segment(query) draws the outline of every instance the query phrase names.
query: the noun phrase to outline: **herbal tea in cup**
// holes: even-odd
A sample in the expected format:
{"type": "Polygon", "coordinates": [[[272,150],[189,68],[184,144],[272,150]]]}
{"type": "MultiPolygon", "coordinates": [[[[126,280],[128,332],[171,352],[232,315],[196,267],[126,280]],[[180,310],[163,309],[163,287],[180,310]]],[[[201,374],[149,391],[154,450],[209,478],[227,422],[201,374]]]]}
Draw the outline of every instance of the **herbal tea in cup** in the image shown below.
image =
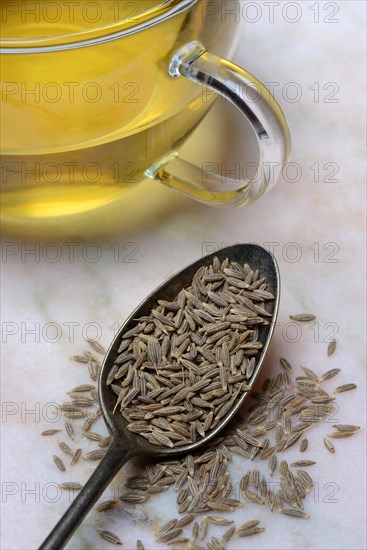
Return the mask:
{"type": "Polygon", "coordinates": [[[274,183],[289,155],[289,134],[284,116],[277,102],[259,81],[232,63],[207,52],[213,49],[223,57],[232,57],[242,33],[243,25],[223,16],[223,7],[237,6],[238,2],[191,0],[140,0],[132,2],[105,0],[93,3],[40,1],[32,4],[18,1],[1,2],[2,34],[1,45],[2,84],[1,151],[1,184],[2,216],[6,218],[51,218],[91,210],[116,200],[148,176],[199,200],[222,206],[244,204],[255,199],[274,183]],[[260,146],[261,164],[254,180],[241,181],[223,180],[219,174],[209,174],[178,158],[179,147],[195,128],[213,103],[219,93],[227,97],[248,116],[255,129],[260,146]],[[269,172],[270,163],[277,168],[269,172]]]}

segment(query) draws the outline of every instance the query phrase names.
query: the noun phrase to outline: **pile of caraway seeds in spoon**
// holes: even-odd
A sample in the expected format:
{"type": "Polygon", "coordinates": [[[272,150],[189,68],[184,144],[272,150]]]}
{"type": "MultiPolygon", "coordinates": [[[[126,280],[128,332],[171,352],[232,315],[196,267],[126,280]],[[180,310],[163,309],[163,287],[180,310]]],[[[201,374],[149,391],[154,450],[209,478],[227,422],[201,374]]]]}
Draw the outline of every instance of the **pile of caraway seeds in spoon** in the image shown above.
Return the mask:
{"type": "MultiPolygon", "coordinates": [[[[156,541],[169,547],[197,550],[222,550],[229,548],[231,538],[259,535],[265,529],[254,516],[258,504],[297,519],[309,519],[303,500],[313,491],[314,481],[306,469],[315,465],[316,460],[300,459],[289,464],[286,459],[287,450],[297,445],[301,454],[309,451],[307,432],[336,412],[336,394],[356,389],[356,384],[350,383],[337,386],[330,395],[323,387],[341,371],[335,367],[320,375],[304,366],[296,377],[292,365],[284,358],[280,358],[280,373],[264,381],[261,392],[250,392],[243,418],[239,413],[208,445],[181,459],[162,461],[142,467],[126,480],[123,493],[96,505],[97,513],[104,514],[112,508],[124,507],[128,510],[145,503],[156,494],[171,490],[177,494],[177,515],[155,531],[156,541]],[[242,475],[237,479],[229,471],[229,465],[236,457],[244,457],[242,475]],[[229,514],[246,503],[244,523],[235,525],[229,514]],[[267,475],[260,474],[259,461],[266,462],[267,475]]],[[[148,316],[138,319],[135,326],[124,334],[115,363],[108,376],[107,382],[116,395],[115,414],[123,414],[131,431],[138,433],[153,444],[174,447],[193,442],[210,432],[235,403],[240,393],[248,391],[256,372],[256,357],[260,348],[259,330],[271,320],[272,296],[259,272],[227,260],[221,263],[215,258],[211,266],[200,268],[187,288],[182,289],[173,301],[160,300],[148,316]]],[[[95,384],[83,384],[68,391],[69,400],[58,406],[65,417],[65,431],[69,441],[58,440],[57,445],[66,459],[54,454],[54,462],[64,477],[74,474],[79,460],[98,461],[103,457],[110,442],[105,425],[96,433],[95,426],[101,416],[95,384]],[[79,445],[87,440],[95,442],[97,448],[85,453],[79,445]]],[[[348,438],[360,432],[359,426],[336,423],[322,441],[328,453],[336,453],[332,440],[348,438]]],[[[100,362],[93,352],[86,351],[72,359],[87,366],[90,378],[95,383],[99,374],[100,362]]],[[[122,545],[120,536],[108,530],[98,530],[99,536],[113,544],[122,545]]],[[[68,478],[58,486],[63,490],[78,491],[83,485],[68,478]]],[[[88,341],[95,353],[104,355],[105,351],[97,341],[88,341]]],[[[311,314],[290,316],[302,323],[316,319],[311,314]]],[[[61,428],[42,431],[43,436],[61,435],[61,428]]],[[[329,357],[335,352],[337,341],[331,341],[327,351],[329,357]]],[[[137,539],[136,550],[144,550],[144,544],[137,539]]]]}
{"type": "Polygon", "coordinates": [[[247,264],[242,266],[227,259],[221,263],[216,257],[211,265],[200,267],[187,288],[181,289],[173,301],[158,300],[157,306],[152,309],[149,315],[137,319],[134,327],[124,334],[114,364],[107,378],[107,383],[117,395],[116,408],[127,421],[129,430],[139,434],[155,445],[177,447],[193,443],[215,428],[233,407],[239,395],[251,389],[250,384],[255,373],[256,357],[263,345],[259,340],[259,327],[267,325],[272,316],[268,306],[275,298],[268,290],[266,281],[247,264]]]}

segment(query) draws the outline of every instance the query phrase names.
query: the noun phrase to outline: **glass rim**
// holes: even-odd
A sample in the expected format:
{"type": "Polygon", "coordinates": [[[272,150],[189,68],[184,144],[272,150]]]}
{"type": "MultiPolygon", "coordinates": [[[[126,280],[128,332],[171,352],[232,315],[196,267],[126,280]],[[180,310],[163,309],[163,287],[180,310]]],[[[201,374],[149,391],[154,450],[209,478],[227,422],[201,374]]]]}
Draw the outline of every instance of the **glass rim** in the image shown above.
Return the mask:
{"type": "Polygon", "coordinates": [[[162,0],[160,4],[135,16],[113,23],[78,32],[61,35],[20,39],[22,38],[0,38],[0,54],[40,53],[76,49],[110,42],[141,31],[156,25],[186,10],[200,0],[162,0]]]}

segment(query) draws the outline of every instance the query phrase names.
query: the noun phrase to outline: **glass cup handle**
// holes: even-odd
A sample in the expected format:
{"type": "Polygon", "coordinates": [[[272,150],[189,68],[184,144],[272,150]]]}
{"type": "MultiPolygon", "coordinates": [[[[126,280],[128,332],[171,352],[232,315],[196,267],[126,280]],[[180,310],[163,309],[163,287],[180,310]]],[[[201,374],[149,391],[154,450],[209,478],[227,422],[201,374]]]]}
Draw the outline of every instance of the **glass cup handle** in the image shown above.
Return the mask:
{"type": "Polygon", "coordinates": [[[251,179],[241,181],[224,177],[219,174],[205,172],[199,167],[179,158],[176,152],[161,160],[145,172],[147,176],[202,202],[218,206],[240,206],[256,200],[274,185],[288,160],[290,152],[290,138],[289,129],[284,114],[275,98],[263,84],[248,72],[227,60],[207,52],[202,44],[196,41],[188,44],[176,52],[169,62],[169,73],[172,78],[185,77],[192,81],[207,87],[228,99],[241,111],[250,123],[255,133],[259,148],[259,163],[256,175],[251,179]]]}

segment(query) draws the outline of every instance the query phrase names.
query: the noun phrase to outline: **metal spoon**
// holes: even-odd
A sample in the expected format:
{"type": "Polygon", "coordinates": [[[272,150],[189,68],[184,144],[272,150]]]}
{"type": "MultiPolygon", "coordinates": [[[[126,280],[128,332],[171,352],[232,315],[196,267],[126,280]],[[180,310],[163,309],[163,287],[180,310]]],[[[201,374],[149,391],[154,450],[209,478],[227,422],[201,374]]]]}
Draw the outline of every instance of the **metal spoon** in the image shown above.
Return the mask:
{"type": "Polygon", "coordinates": [[[276,262],[273,256],[263,248],[254,244],[238,244],[223,249],[198,260],[176,274],[160,286],[144,300],[125,322],[109,348],[103,363],[99,381],[99,398],[102,411],[112,438],[112,443],[103,459],[90,478],[53,530],[41,546],[39,550],[59,550],[64,547],[85,516],[110,482],[125,463],[132,458],[138,456],[146,456],[153,460],[162,459],[172,459],[184,454],[194,451],[214,438],[236,413],[243,403],[249,392],[243,393],[230,411],[207,436],[191,444],[178,448],[159,447],[151,444],[144,438],[127,430],[127,423],[120,414],[112,414],[117,397],[105,383],[108,373],[114,363],[123,334],[133,327],[138,317],[148,315],[157,303],[157,299],[173,300],[183,287],[189,286],[196,271],[203,265],[210,265],[215,255],[222,261],[226,258],[242,264],[246,262],[254,269],[259,269],[262,276],[266,277],[268,288],[275,298],[270,304],[272,317],[270,324],[259,329],[259,339],[263,346],[257,358],[256,370],[252,379],[252,386],[261,367],[272,336],[278,311],[279,297],[279,274],[276,262]]]}

